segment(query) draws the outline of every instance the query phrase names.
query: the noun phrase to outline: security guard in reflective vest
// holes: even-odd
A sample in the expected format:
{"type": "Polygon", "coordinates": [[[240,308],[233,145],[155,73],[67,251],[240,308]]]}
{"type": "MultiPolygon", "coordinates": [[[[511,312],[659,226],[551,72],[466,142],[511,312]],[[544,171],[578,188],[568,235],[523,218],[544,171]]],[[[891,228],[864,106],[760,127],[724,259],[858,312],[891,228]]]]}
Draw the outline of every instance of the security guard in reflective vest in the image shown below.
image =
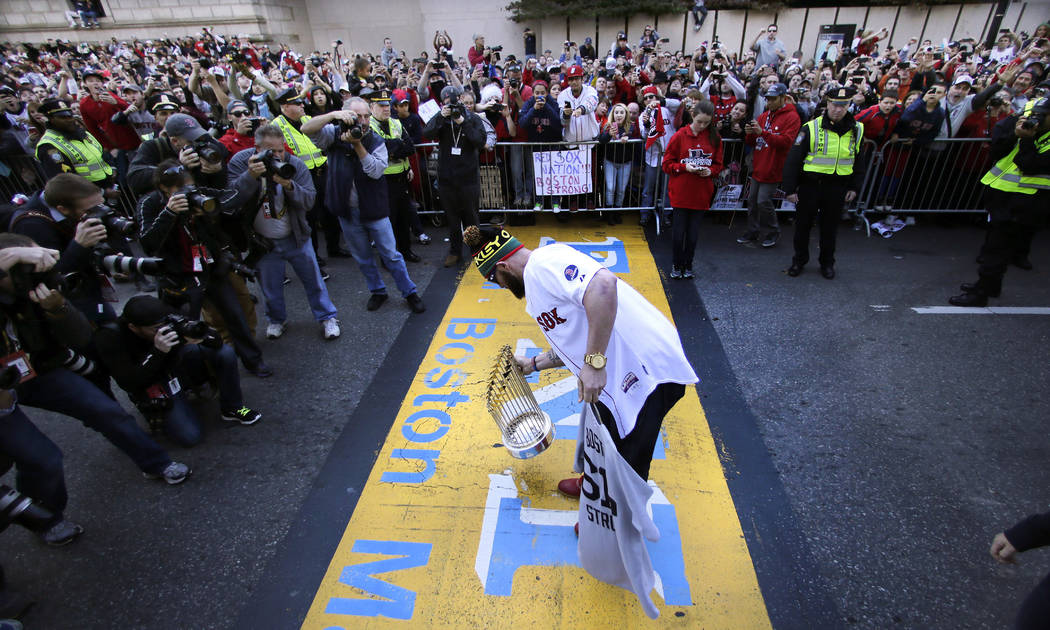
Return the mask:
{"type": "Polygon", "coordinates": [[[272,124],[281,129],[288,149],[306,164],[312,176],[317,192],[313,207],[307,214],[307,218],[312,228],[312,240],[319,266],[322,267],[322,275],[327,281],[328,275],[324,268],[327,262],[318,249],[318,228],[323,229],[329,256],[344,257],[350,256],[339,251],[339,245],[341,233],[337,219],[325,211],[325,189],[327,158],[300,129],[302,124],[310,120],[310,116],[305,115],[304,102],[298,90],[292,86],[277,94],[276,100],[280,107],[282,114],[273,119],[272,124]]]}
{"type": "Polygon", "coordinates": [[[848,110],[850,102],[856,91],[853,87],[843,87],[827,92],[827,109],[825,113],[803,125],[787,158],[784,171],[783,188],[787,200],[796,204],[796,214],[794,240],[794,258],[787,272],[790,277],[799,276],[809,259],[809,237],[812,226],[819,212],[820,250],[818,259],[823,277],[830,280],[834,278],[836,234],[844,203],[849,203],[855,199],[863,181],[865,165],[857,159],[863,139],[863,125],[855,120],[848,110]]]}
{"type": "Polygon", "coordinates": [[[415,210],[412,204],[409,188],[413,174],[408,160],[415,153],[415,147],[409,135],[396,117],[391,117],[391,92],[385,88],[372,92],[369,96],[371,114],[370,125],[373,132],[384,139],[388,156],[388,166],[384,171],[384,177],[388,185],[390,216],[397,249],[408,262],[419,262],[422,258],[411,250],[411,237],[410,228],[415,210]]]}
{"type": "Polygon", "coordinates": [[[1041,97],[1017,117],[1009,117],[997,123],[992,133],[991,157],[993,165],[980,181],[986,186],[985,204],[989,214],[988,234],[981,250],[977,282],[961,284],[962,293],[949,299],[950,304],[967,307],[982,307],[987,305],[989,297],[998,297],[1001,292],[1002,279],[1009,264],[1017,259],[1018,253],[1026,253],[1038,225],[1044,220],[1050,207],[1050,97],[1041,97]]]}
{"type": "Polygon", "coordinates": [[[105,151],[101,144],[80,125],[69,106],[63,101],[56,99],[48,99],[40,105],[39,112],[47,117],[47,129],[37,146],[36,156],[43,168],[45,176],[49,179],[60,173],[72,173],[82,176],[104,190],[110,189],[115,182],[114,170],[104,159],[105,151]]]}

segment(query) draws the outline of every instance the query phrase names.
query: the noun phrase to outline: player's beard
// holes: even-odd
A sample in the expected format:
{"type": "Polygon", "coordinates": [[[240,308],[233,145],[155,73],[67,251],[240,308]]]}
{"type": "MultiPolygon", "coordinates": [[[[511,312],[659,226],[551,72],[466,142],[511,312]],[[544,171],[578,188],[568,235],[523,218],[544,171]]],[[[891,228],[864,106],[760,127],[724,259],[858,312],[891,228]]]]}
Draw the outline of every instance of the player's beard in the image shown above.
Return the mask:
{"type": "Polygon", "coordinates": [[[504,279],[504,283],[506,287],[516,298],[520,300],[525,298],[525,289],[523,281],[520,277],[516,276],[511,273],[507,273],[504,279]]]}

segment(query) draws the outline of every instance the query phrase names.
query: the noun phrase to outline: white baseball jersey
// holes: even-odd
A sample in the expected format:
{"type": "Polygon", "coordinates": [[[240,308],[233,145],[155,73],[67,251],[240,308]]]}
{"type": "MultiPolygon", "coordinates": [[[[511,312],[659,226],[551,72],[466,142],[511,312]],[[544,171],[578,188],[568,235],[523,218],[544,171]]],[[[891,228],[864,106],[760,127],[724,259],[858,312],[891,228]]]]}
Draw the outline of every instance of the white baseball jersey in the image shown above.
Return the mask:
{"type": "MultiPolygon", "coordinates": [[[[610,410],[615,418],[620,437],[626,437],[633,429],[639,412],[648,396],[660,383],[671,382],[689,385],[699,381],[684,354],[677,331],[668,319],[625,281],[617,278],[617,313],[606,353],[607,382],[599,398],[610,410]]],[[[555,243],[534,249],[524,269],[526,312],[536,320],[552,348],[572,372],[578,376],[586,353],[588,325],[583,299],[588,286],[595,274],[603,268],[595,259],[567,245],[555,243]]]]}
{"type": "Polygon", "coordinates": [[[645,509],[652,492],[650,486],[631,468],[617,451],[609,433],[588,404],[584,406],[581,415],[576,467],[584,475],[580,498],[578,555],[581,565],[596,579],[634,592],[647,615],[654,619],[660,615],[650,595],[655,585],[655,576],[645,539],[655,542],[660,538],[659,531],[645,509]]]}

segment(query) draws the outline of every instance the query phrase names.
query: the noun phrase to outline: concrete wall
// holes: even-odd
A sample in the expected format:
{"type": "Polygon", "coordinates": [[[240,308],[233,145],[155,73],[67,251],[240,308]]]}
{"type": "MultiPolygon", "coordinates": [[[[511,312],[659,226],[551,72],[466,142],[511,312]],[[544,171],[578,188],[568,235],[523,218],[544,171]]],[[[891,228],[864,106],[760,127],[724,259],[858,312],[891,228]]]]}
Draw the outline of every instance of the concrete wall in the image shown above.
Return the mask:
{"type": "MultiPolygon", "coordinates": [[[[69,31],[63,16],[67,0],[0,0],[0,41],[40,41],[50,37],[90,40],[186,34],[210,25],[223,34],[245,33],[272,41],[286,42],[305,53],[315,48],[328,49],[332,40],[343,39],[349,51],[379,51],[384,36],[392,37],[395,47],[416,58],[423,49],[431,52],[435,29],[447,30],[452,37],[456,56],[465,56],[474,32],[485,34],[488,43],[503,43],[506,53],[523,54],[522,31],[525,25],[510,21],[502,0],[489,3],[451,3],[446,0],[384,0],[377,2],[334,0],[102,0],[110,9],[110,16],[101,20],[105,28],[88,31],[69,31]]],[[[890,42],[902,46],[910,36],[924,35],[939,42],[942,37],[982,37],[993,3],[956,4],[928,7],[912,3],[898,7],[860,7],[793,9],[788,11],[729,10],[711,11],[702,31],[696,33],[687,15],[633,16],[625,23],[633,45],[646,24],[654,24],[662,36],[670,38],[670,48],[691,51],[701,42],[717,38],[732,51],[747,45],[770,23],[777,23],[789,52],[801,47],[807,57],[813,54],[820,24],[853,24],[875,28],[885,26],[893,31],[890,42]]],[[[601,18],[585,17],[571,19],[551,18],[528,24],[536,31],[538,51],[548,48],[558,54],[566,37],[580,43],[590,35],[599,51],[606,51],[625,24],[624,18],[601,18]]],[[[1050,18],[1050,2],[1011,2],[1002,26],[1030,30],[1041,21],[1050,18]]]]}

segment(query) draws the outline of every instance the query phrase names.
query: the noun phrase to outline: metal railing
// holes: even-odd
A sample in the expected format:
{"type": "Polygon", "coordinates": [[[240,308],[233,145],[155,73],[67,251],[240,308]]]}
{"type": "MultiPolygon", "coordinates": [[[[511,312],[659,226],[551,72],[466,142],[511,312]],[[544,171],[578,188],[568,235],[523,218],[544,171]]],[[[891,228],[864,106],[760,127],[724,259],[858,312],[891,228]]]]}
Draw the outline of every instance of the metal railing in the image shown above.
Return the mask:
{"type": "MultiPolygon", "coordinates": [[[[610,212],[666,209],[667,176],[658,168],[646,167],[644,141],[635,139],[624,142],[566,142],[550,143],[500,142],[480,155],[480,188],[479,211],[487,213],[528,213],[557,211],[610,212]]],[[[893,214],[982,212],[980,179],[990,166],[988,139],[941,139],[920,147],[907,140],[888,141],[881,146],[865,139],[858,161],[866,165],[866,174],[856,200],[848,208],[870,229],[870,215],[881,213],[893,214]]],[[[752,167],[751,149],[741,140],[723,139],[723,165],[711,211],[746,211],[752,167]]],[[[438,144],[433,142],[419,144],[410,164],[413,170],[412,193],[421,214],[443,215],[438,189],[438,144]]],[[[42,188],[46,178],[33,156],[0,156],[0,200],[7,201],[17,193],[31,195],[42,188]]],[[[126,187],[121,187],[121,207],[132,214],[138,198],[126,187]]],[[[790,212],[795,209],[777,193],[777,211],[790,212]]]]}

